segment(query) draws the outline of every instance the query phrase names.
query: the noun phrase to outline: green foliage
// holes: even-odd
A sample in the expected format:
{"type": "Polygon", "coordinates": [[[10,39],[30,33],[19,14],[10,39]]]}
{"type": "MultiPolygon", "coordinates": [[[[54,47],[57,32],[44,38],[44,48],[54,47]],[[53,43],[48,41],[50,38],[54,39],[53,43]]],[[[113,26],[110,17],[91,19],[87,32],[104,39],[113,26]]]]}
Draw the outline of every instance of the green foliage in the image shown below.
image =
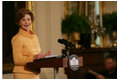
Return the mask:
{"type": "Polygon", "coordinates": [[[113,12],[112,14],[105,14],[103,17],[103,27],[107,28],[106,29],[106,31],[104,32],[111,34],[113,30],[114,32],[114,30],[117,31],[117,12],[113,12]]]}
{"type": "Polygon", "coordinates": [[[88,18],[84,16],[79,16],[78,13],[74,13],[71,15],[69,15],[65,18],[67,19],[62,20],[62,32],[63,34],[67,33],[69,35],[74,32],[87,33],[91,32],[90,31],[90,27],[88,18]]]}

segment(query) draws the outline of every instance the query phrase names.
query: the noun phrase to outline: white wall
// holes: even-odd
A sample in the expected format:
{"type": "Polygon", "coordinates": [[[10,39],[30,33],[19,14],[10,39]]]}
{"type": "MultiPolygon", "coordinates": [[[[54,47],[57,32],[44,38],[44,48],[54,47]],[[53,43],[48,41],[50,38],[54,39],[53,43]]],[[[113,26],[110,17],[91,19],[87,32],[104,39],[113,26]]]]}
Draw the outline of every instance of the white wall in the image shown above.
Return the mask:
{"type": "MultiPolygon", "coordinates": [[[[52,49],[52,52],[55,54],[61,55],[62,54],[61,51],[64,47],[64,45],[58,43],[57,40],[60,38],[62,38],[61,29],[61,22],[64,17],[64,2],[62,1],[63,2],[59,1],[35,1],[34,4],[34,17],[35,15],[34,26],[35,26],[34,29],[35,33],[38,35],[40,44],[42,51],[42,53],[46,53],[48,50],[52,49]]],[[[51,68],[43,68],[42,70],[41,68],[41,73],[40,77],[44,79],[44,78],[46,79],[47,78],[49,79],[54,78],[54,70],[51,68]]],[[[63,68],[60,68],[59,74],[59,78],[66,78],[66,75],[65,77],[63,68]]]]}

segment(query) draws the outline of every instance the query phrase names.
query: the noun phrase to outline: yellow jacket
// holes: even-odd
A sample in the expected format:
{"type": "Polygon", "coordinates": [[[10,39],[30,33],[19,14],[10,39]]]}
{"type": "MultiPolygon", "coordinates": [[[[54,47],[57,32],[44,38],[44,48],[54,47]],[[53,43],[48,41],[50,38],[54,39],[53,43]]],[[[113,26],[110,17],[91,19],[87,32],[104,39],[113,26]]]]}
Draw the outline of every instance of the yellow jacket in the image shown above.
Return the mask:
{"type": "Polygon", "coordinates": [[[37,34],[35,34],[31,31],[29,31],[33,33],[31,34],[27,33],[27,32],[20,28],[18,33],[12,38],[12,42],[10,43],[12,43],[13,53],[14,64],[15,64],[13,72],[17,72],[28,73],[34,73],[30,71],[25,69],[25,64],[29,62],[33,62],[33,56],[38,54],[42,51],[41,50],[39,43],[38,37],[35,35],[37,34]]]}

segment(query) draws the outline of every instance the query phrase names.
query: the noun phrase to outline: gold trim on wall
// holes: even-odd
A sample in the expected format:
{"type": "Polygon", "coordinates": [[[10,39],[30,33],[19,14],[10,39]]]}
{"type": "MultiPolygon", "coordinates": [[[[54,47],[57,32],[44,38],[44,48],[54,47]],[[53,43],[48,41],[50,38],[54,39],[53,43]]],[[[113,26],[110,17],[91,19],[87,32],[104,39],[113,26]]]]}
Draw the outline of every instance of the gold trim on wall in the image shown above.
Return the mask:
{"type": "Polygon", "coordinates": [[[103,15],[106,13],[105,9],[106,11],[105,5],[106,7],[105,2],[104,0],[102,3],[102,8],[103,8],[102,12],[103,10],[103,15]]]}
{"type": "MultiPolygon", "coordinates": [[[[99,11],[102,10],[102,22],[103,20],[103,16],[105,13],[105,2],[104,1],[100,1],[99,4],[99,11]]],[[[106,42],[105,35],[101,34],[100,35],[100,46],[101,48],[105,48],[106,42]]],[[[102,27],[103,27],[103,26],[102,25],[102,27]]]]}
{"type": "MultiPolygon", "coordinates": [[[[99,4],[99,12],[102,12],[99,14],[102,14],[103,17],[103,2],[104,1],[100,1],[99,4]],[[101,11],[101,10],[102,10],[102,11],[101,11]]],[[[104,47],[104,43],[103,36],[104,35],[100,34],[100,47],[103,48],[104,47]]],[[[103,18],[102,17],[102,19],[103,19],[103,18]]],[[[103,27],[103,26],[102,25],[102,27],[103,27]]]]}
{"type": "MultiPolygon", "coordinates": [[[[27,9],[31,10],[34,15],[34,2],[32,1],[26,1],[26,9],[27,9]]],[[[34,30],[34,22],[33,22],[30,28],[33,32],[34,30]]]]}
{"type": "Polygon", "coordinates": [[[67,6],[68,4],[67,3],[69,2],[65,1],[64,2],[64,18],[66,18],[67,14],[67,6]]]}

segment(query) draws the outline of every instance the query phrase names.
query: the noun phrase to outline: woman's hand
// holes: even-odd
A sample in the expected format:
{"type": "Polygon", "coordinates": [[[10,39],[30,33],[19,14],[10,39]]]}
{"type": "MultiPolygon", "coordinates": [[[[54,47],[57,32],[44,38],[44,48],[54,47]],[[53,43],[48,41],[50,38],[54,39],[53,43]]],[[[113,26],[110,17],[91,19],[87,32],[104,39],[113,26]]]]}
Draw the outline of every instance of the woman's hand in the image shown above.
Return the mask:
{"type": "Polygon", "coordinates": [[[52,51],[50,50],[44,55],[47,56],[52,54],[52,51]]]}
{"type": "Polygon", "coordinates": [[[50,50],[45,54],[39,53],[39,54],[34,56],[33,58],[34,60],[37,59],[46,58],[44,57],[52,54],[52,51],[50,50]]]}
{"type": "Polygon", "coordinates": [[[45,55],[41,53],[39,54],[34,56],[33,60],[34,58],[34,60],[37,59],[45,58],[45,55]]]}

